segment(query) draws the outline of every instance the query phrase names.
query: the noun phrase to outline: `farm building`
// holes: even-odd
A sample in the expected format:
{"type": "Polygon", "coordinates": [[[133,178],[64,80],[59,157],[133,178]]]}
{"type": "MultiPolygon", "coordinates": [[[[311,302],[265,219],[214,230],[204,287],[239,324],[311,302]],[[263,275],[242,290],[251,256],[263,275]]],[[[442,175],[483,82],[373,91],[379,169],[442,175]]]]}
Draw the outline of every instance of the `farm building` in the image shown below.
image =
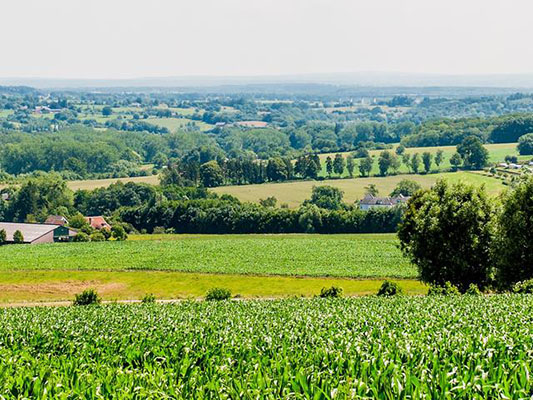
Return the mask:
{"type": "Polygon", "coordinates": [[[6,239],[7,243],[13,243],[14,241],[13,236],[16,231],[21,231],[23,238],[23,243],[30,244],[48,243],[69,241],[78,233],[74,230],[60,225],[43,224],[23,223],[0,222],[0,230],[4,230],[6,233],[6,239]]]}
{"type": "Polygon", "coordinates": [[[64,226],[64,225],[68,225],[68,221],[65,217],[57,215],[51,215],[46,219],[45,224],[59,225],[64,226]]]}
{"type": "Polygon", "coordinates": [[[102,216],[90,216],[88,217],[84,217],[91,227],[98,230],[103,229],[111,229],[111,227],[102,216]]]}
{"type": "Polygon", "coordinates": [[[399,196],[395,197],[378,197],[368,194],[359,202],[359,208],[362,210],[368,210],[372,208],[390,208],[402,203],[406,203],[409,199],[409,197],[404,196],[400,194],[399,196]]]}

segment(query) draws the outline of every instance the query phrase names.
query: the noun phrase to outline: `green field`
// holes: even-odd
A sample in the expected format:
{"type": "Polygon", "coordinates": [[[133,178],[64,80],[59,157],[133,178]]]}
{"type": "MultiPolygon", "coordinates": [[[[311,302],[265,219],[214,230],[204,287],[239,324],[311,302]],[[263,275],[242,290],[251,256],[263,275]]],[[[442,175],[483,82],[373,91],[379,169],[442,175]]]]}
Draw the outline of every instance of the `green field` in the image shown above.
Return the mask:
{"type": "Polygon", "coordinates": [[[61,243],[27,246],[5,246],[0,248],[1,261],[0,271],[33,270],[101,270],[112,271],[151,270],[207,273],[302,276],[328,276],[358,278],[383,277],[416,278],[416,271],[402,255],[397,246],[397,239],[393,234],[323,235],[290,234],[286,235],[190,235],[132,236],[130,241],[121,242],[61,243]]]}
{"type": "Polygon", "coordinates": [[[490,194],[496,195],[506,188],[501,181],[475,172],[460,171],[458,172],[438,173],[423,175],[414,174],[404,175],[396,175],[385,177],[379,177],[344,179],[336,179],[317,181],[298,181],[249,185],[224,186],[212,189],[215,193],[232,195],[243,201],[257,202],[270,196],[275,196],[279,203],[285,203],[292,207],[297,207],[305,200],[310,198],[313,186],[331,185],[339,188],[344,191],[344,202],[353,203],[358,201],[364,197],[368,185],[375,184],[381,196],[388,196],[402,178],[418,182],[425,188],[429,188],[439,179],[446,179],[452,182],[464,182],[479,185],[484,184],[490,194]]]}
{"type": "Polygon", "coordinates": [[[193,124],[197,126],[200,130],[204,131],[212,129],[213,125],[208,124],[202,121],[197,121],[187,118],[156,118],[152,117],[144,121],[151,124],[167,128],[170,132],[174,132],[179,129],[184,127],[188,124],[193,124]]]}
{"type": "MultiPolygon", "coordinates": [[[[70,189],[75,191],[81,189],[87,190],[91,190],[102,187],[107,187],[110,185],[119,181],[125,183],[127,182],[144,183],[155,185],[159,184],[159,175],[148,175],[150,176],[130,177],[124,178],[120,178],[98,179],[90,180],[68,181],[67,184],[70,189]]],[[[142,166],[141,169],[145,169],[142,166]]]]}
{"type": "MultiPolygon", "coordinates": [[[[456,146],[440,146],[436,147],[424,147],[406,148],[405,151],[408,154],[418,153],[421,158],[423,152],[428,152],[435,155],[438,150],[442,150],[443,154],[444,160],[438,168],[435,164],[433,156],[432,167],[432,172],[440,172],[449,171],[452,167],[449,161],[451,157],[456,151],[456,146]]],[[[484,145],[489,152],[489,163],[503,162],[507,155],[517,156],[519,160],[525,161],[531,159],[531,156],[520,156],[517,149],[517,143],[504,143],[500,144],[488,144],[484,145]]],[[[380,153],[385,150],[373,150],[368,153],[374,158],[374,162],[371,174],[377,176],[379,172],[378,160],[380,153]]],[[[322,170],[319,176],[327,177],[325,161],[328,156],[333,159],[336,153],[326,153],[319,155],[322,163],[322,170]]],[[[397,172],[405,174],[411,172],[403,163],[397,172]]],[[[356,160],[356,167],[354,171],[355,176],[359,175],[358,166],[360,160],[356,160]]],[[[420,171],[425,170],[421,159],[420,159],[420,171]]],[[[352,152],[342,152],[343,157],[345,158],[352,152]]],[[[396,144],[389,151],[394,152],[398,144],[396,144]]],[[[348,177],[348,173],[346,170],[341,177],[348,177]]],[[[333,174],[334,178],[339,176],[337,174],[333,174]]]]}
{"type": "Polygon", "coordinates": [[[165,399],[213,398],[244,399],[319,399],[372,398],[387,399],[454,398],[463,399],[530,398],[533,388],[530,372],[533,343],[533,303],[528,295],[498,295],[494,296],[367,298],[339,300],[312,300],[189,302],[167,305],[116,305],[89,307],[25,308],[0,310],[0,398],[165,399]]]}

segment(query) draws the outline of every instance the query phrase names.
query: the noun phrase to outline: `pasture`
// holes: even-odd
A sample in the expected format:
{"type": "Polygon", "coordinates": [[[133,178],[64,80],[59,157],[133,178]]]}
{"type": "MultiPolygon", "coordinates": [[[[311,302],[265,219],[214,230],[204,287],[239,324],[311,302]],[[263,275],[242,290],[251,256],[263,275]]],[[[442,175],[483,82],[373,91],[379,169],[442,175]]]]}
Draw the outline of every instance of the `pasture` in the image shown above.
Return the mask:
{"type": "Polygon", "coordinates": [[[9,398],[247,398],[295,398],[320,399],[343,398],[466,398],[470,399],[529,398],[533,389],[530,373],[531,349],[533,345],[533,304],[529,296],[511,295],[492,296],[364,298],[337,300],[314,299],[308,300],[195,302],[161,305],[115,305],[82,307],[0,309],[0,397],[9,398]]]}
{"type": "Polygon", "coordinates": [[[243,201],[257,202],[271,196],[275,196],[279,203],[285,203],[292,208],[297,207],[305,200],[310,198],[313,186],[331,185],[344,191],[344,202],[353,203],[363,198],[366,192],[368,185],[373,184],[378,188],[380,195],[387,196],[403,178],[418,182],[425,188],[429,188],[439,179],[445,179],[451,182],[463,182],[478,185],[484,184],[491,195],[496,195],[506,188],[501,181],[475,172],[460,171],[458,172],[438,173],[423,175],[418,174],[400,175],[395,175],[384,177],[378,177],[343,179],[327,179],[319,181],[298,181],[249,185],[224,186],[210,189],[216,193],[233,195],[243,201]]]}
{"type": "Polygon", "coordinates": [[[195,126],[202,131],[206,131],[212,129],[213,125],[208,124],[202,121],[198,121],[187,118],[158,118],[152,117],[143,121],[155,125],[167,128],[170,132],[174,132],[179,129],[187,127],[187,125],[195,126]]]}
{"type": "Polygon", "coordinates": [[[114,183],[119,181],[125,183],[130,182],[141,183],[145,183],[155,185],[159,184],[159,175],[150,175],[148,176],[131,177],[121,178],[97,179],[90,180],[86,180],[68,181],[67,183],[68,187],[72,190],[91,190],[102,187],[107,187],[114,183]]]}

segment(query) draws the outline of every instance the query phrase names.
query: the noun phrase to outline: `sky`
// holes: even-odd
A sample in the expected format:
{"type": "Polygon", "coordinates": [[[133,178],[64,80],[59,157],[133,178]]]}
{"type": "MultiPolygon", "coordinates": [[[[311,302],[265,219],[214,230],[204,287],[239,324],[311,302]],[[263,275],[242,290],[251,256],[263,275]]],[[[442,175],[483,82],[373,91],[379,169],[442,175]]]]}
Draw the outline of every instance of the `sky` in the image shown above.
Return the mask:
{"type": "Polygon", "coordinates": [[[25,77],[87,79],[107,79],[174,76],[247,76],[372,71],[451,74],[533,73],[532,25],[533,1],[528,0],[183,0],[18,0],[2,2],[0,32],[0,77],[25,77]]]}

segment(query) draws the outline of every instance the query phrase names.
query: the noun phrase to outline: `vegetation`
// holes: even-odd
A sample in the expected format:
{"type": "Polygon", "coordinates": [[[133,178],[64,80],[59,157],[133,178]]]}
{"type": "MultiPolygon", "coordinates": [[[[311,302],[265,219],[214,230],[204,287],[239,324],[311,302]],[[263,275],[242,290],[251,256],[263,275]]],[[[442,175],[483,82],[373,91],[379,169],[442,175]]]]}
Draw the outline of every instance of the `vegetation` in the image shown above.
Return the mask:
{"type": "Polygon", "coordinates": [[[441,297],[391,298],[368,297],[359,299],[258,301],[230,302],[184,302],[173,305],[136,306],[112,305],[94,308],[74,307],[3,309],[0,336],[12,339],[2,341],[0,364],[0,395],[7,398],[116,397],[157,398],[162,392],[173,398],[218,397],[223,393],[230,398],[268,397],[285,398],[291,397],[314,398],[334,394],[338,397],[430,397],[443,393],[455,398],[527,398],[532,390],[528,367],[533,339],[531,324],[525,323],[533,312],[531,298],[521,295],[483,297],[465,296],[454,298],[441,297]],[[84,379],[73,379],[72,371],[83,367],[84,379]]]}
{"type": "Polygon", "coordinates": [[[92,289],[87,289],[80,293],[75,295],[75,299],[74,300],[73,305],[78,306],[84,306],[89,305],[98,304],[102,301],[96,290],[92,289]]]}
{"type": "Polygon", "coordinates": [[[343,293],[343,288],[335,286],[328,287],[330,288],[323,287],[320,292],[319,297],[322,298],[338,298],[342,297],[343,293]]]}
{"type": "Polygon", "coordinates": [[[225,288],[213,288],[209,290],[208,290],[205,297],[205,300],[210,301],[216,301],[227,300],[231,298],[231,292],[229,289],[225,288]]]}
{"type": "Polygon", "coordinates": [[[403,291],[401,287],[395,282],[385,280],[382,284],[380,288],[377,293],[378,296],[393,296],[401,294],[403,294],[403,291]]]}

